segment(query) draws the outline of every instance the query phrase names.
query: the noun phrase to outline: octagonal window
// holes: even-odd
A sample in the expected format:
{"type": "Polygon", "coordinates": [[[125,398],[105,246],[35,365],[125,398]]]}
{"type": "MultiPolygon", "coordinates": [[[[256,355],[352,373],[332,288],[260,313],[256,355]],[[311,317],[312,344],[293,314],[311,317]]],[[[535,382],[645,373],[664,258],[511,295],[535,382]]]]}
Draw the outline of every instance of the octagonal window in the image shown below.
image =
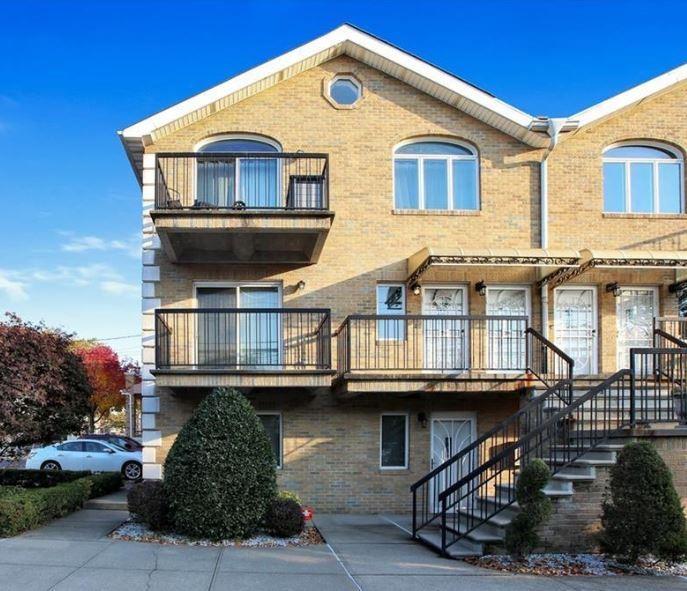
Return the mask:
{"type": "Polygon", "coordinates": [[[329,90],[330,98],[337,104],[345,106],[350,106],[356,103],[362,96],[362,88],[359,82],[351,77],[336,77],[330,84],[329,90]]]}

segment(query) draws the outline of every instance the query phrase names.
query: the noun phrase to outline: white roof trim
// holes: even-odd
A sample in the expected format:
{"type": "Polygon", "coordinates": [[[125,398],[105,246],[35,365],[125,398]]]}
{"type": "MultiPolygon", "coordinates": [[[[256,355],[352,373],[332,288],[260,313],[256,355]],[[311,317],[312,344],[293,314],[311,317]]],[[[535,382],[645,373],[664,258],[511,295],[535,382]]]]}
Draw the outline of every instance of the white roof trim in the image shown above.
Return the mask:
{"type": "Polygon", "coordinates": [[[641,101],[687,79],[687,64],[684,64],[665,73],[625,91],[569,117],[567,121],[576,121],[579,128],[609,116],[618,111],[641,101]]]}
{"type": "Polygon", "coordinates": [[[393,62],[410,71],[452,91],[527,130],[532,122],[533,117],[448,73],[416,57],[350,25],[345,24],[314,40],[173,106],[124,129],[120,134],[125,138],[140,138],[193,112],[203,108],[229,95],[329,49],[344,44],[354,44],[393,62]]]}

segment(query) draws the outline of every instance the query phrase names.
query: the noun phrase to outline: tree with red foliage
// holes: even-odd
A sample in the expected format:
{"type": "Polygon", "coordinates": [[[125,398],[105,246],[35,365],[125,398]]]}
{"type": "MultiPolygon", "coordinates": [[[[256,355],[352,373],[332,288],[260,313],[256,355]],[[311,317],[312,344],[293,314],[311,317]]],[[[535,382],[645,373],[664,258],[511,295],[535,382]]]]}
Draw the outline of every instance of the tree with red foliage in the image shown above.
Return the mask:
{"type": "Polygon", "coordinates": [[[81,430],[88,412],[88,403],[91,393],[91,388],[81,359],[71,350],[71,336],[63,331],[25,322],[15,315],[7,313],[5,322],[0,322],[0,453],[4,447],[27,445],[33,443],[46,443],[81,430]]]}
{"type": "Polygon", "coordinates": [[[119,411],[124,407],[126,400],[122,392],[126,385],[126,375],[133,373],[137,375],[139,371],[137,365],[130,361],[121,361],[115,351],[108,346],[94,341],[79,341],[75,347],[75,351],[83,361],[92,391],[90,399],[89,422],[90,429],[94,430],[96,424],[103,420],[113,411],[119,411]]]}

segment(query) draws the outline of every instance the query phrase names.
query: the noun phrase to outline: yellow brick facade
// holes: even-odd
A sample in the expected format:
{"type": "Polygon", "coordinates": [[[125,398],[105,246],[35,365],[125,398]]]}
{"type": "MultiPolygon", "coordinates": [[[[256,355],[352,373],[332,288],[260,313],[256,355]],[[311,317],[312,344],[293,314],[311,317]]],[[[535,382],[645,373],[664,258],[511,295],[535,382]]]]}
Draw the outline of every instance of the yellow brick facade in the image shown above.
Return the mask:
{"type": "MultiPolygon", "coordinates": [[[[159,248],[153,262],[161,270],[154,295],[163,307],[194,307],[193,282],[268,281],[281,283],[285,307],[331,308],[333,330],[350,314],[376,313],[375,288],[382,281],[402,282],[407,278],[406,258],[423,248],[540,248],[540,163],[545,151],[529,146],[377,70],[344,56],[326,62],[230,107],[157,139],[146,153],[192,152],[197,143],[215,134],[244,133],[263,135],[278,141],[285,152],[320,152],[330,154],[330,208],[336,213],[318,264],[293,269],[286,266],[175,264],[159,248]],[[393,208],[392,152],[400,141],[423,136],[447,137],[470,142],[479,152],[480,209],[474,213],[397,213],[393,208]],[[364,85],[364,98],[352,109],[335,109],[323,96],[323,84],[338,72],[353,73],[364,85]],[[296,290],[298,281],[305,281],[305,290],[296,290]]],[[[278,475],[282,486],[296,491],[319,511],[406,511],[410,506],[409,485],[429,470],[429,430],[418,423],[418,413],[475,412],[480,434],[511,414],[521,402],[521,394],[400,397],[373,395],[342,403],[328,388],[309,396],[250,394],[256,408],[283,413],[284,466],[278,475]],[[382,411],[409,412],[409,469],[389,472],[379,470],[379,418],[382,411]]],[[[565,139],[549,158],[549,246],[555,248],[685,248],[685,216],[652,219],[602,215],[601,152],[609,143],[630,138],[650,138],[687,147],[686,90],[682,88],[565,139]]],[[[666,289],[676,278],[673,270],[630,271],[595,270],[572,282],[597,287],[598,295],[599,372],[616,371],[616,300],[604,290],[607,282],[660,287],[660,314],[675,314],[677,298],[666,289]]],[[[430,270],[422,282],[467,284],[471,314],[485,314],[485,299],[474,292],[474,283],[530,285],[533,326],[542,329],[540,293],[534,286],[543,271],[529,267],[456,267],[430,270]]],[[[160,431],[162,441],[149,458],[161,465],[178,431],[197,403],[198,397],[158,388],[159,410],[154,428],[160,431]]],[[[420,297],[408,291],[407,312],[420,313],[420,297]]],[[[553,292],[549,297],[549,334],[553,335],[553,292]]]]}

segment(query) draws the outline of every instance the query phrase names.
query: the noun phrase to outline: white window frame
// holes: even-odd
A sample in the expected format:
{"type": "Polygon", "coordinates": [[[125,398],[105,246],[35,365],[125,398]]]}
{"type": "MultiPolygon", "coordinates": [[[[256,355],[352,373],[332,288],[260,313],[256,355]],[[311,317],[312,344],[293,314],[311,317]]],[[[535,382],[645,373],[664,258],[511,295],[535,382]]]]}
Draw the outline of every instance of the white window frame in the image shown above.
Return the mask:
{"type": "MultiPolygon", "coordinates": [[[[384,314],[379,311],[379,287],[401,287],[402,293],[402,310],[397,316],[403,316],[407,314],[407,294],[406,285],[401,282],[383,282],[375,284],[375,307],[376,315],[386,315],[393,316],[394,314],[388,312],[384,314]]],[[[379,322],[391,322],[393,319],[386,319],[384,320],[378,320],[375,330],[377,341],[392,342],[400,342],[405,341],[407,337],[406,332],[406,325],[404,324],[400,335],[396,337],[380,337],[379,322]]]]}
{"type": "Polygon", "coordinates": [[[603,196],[603,212],[612,214],[617,213],[637,213],[649,215],[666,213],[676,215],[685,213],[684,172],[684,161],[682,155],[676,150],[662,143],[653,141],[628,141],[613,144],[605,148],[602,160],[602,177],[605,173],[603,165],[614,163],[623,165],[625,188],[624,202],[625,206],[624,212],[606,211],[605,192],[603,196]],[[631,200],[632,195],[631,182],[631,166],[634,163],[652,164],[652,212],[633,212],[631,200]],[[680,208],[679,212],[660,212],[660,181],[659,164],[673,165],[678,167],[679,187],[679,198],[680,208]],[[612,157],[604,155],[609,151],[620,147],[644,147],[657,149],[673,155],[675,159],[646,158],[636,157],[632,158],[626,157],[612,157]]]}
{"type": "Polygon", "coordinates": [[[363,94],[363,88],[361,82],[352,75],[348,74],[340,74],[333,77],[329,82],[327,86],[327,94],[329,99],[338,106],[348,108],[355,106],[362,98],[363,94]],[[350,82],[358,89],[358,96],[354,102],[347,104],[338,102],[333,96],[331,92],[332,86],[337,82],[344,80],[350,82]]]}
{"type": "MultiPolygon", "coordinates": [[[[200,152],[201,148],[213,143],[221,141],[236,140],[249,140],[266,144],[276,148],[277,152],[265,152],[267,159],[269,154],[278,154],[283,152],[281,144],[275,140],[259,134],[219,134],[205,138],[194,145],[193,151],[196,153],[211,154],[214,152],[200,152]]],[[[232,204],[227,204],[227,208],[240,201],[240,157],[234,158],[234,191],[232,204]]],[[[281,200],[282,196],[282,170],[283,162],[281,158],[276,158],[277,164],[277,196],[281,200]]],[[[197,158],[193,170],[194,175],[193,182],[193,196],[195,202],[198,197],[198,166],[199,162],[197,158]]],[[[278,203],[277,208],[282,207],[282,203],[278,203]]]]}
{"type": "Polygon", "coordinates": [[[409,413],[405,412],[383,412],[380,414],[379,425],[379,468],[384,471],[403,470],[407,470],[409,466],[409,413]],[[382,465],[383,459],[383,416],[403,416],[405,419],[405,428],[404,433],[405,441],[404,452],[405,450],[404,465],[398,466],[386,466],[382,465]]]}
{"type": "Polygon", "coordinates": [[[280,451],[279,458],[276,458],[277,461],[276,468],[280,470],[283,468],[284,445],[283,422],[283,413],[279,411],[255,410],[256,414],[259,418],[261,415],[272,416],[277,416],[279,420],[278,422],[279,428],[279,449],[280,451]]]}
{"type": "Polygon", "coordinates": [[[392,183],[393,191],[393,206],[395,210],[404,211],[464,211],[469,212],[481,210],[479,162],[479,155],[475,147],[467,143],[448,138],[432,136],[425,136],[404,141],[393,147],[392,183]],[[424,160],[446,160],[447,172],[447,209],[427,209],[425,205],[424,160]],[[418,209],[398,207],[396,199],[395,164],[397,160],[418,161],[418,209]],[[475,165],[475,171],[476,205],[474,209],[460,209],[455,207],[453,187],[453,161],[473,161],[475,165]],[[397,150],[405,146],[424,142],[430,142],[452,144],[471,151],[471,155],[414,154],[396,154],[397,150]]]}
{"type": "MultiPolygon", "coordinates": [[[[232,288],[236,289],[236,309],[241,309],[240,292],[242,287],[276,287],[279,301],[279,307],[283,309],[283,287],[282,282],[267,281],[263,282],[257,281],[248,282],[234,281],[198,281],[193,283],[193,308],[199,308],[197,294],[198,288],[232,288]]],[[[197,335],[194,338],[193,356],[192,361],[194,366],[199,358],[198,349],[198,340],[197,335]]],[[[281,322],[279,327],[279,337],[280,348],[278,353],[280,361],[284,359],[283,344],[281,334],[281,322]]],[[[236,322],[236,337],[237,348],[240,341],[240,323],[236,322]]]]}
{"type": "MultiPolygon", "coordinates": [[[[619,286],[620,291],[627,290],[647,290],[652,292],[653,305],[654,309],[654,320],[660,317],[660,293],[659,286],[655,285],[640,285],[624,284],[619,286]]],[[[620,356],[619,340],[620,336],[620,328],[621,318],[619,314],[619,301],[615,304],[616,322],[616,365],[617,369],[621,369],[620,364],[621,361],[620,356]]]]}

